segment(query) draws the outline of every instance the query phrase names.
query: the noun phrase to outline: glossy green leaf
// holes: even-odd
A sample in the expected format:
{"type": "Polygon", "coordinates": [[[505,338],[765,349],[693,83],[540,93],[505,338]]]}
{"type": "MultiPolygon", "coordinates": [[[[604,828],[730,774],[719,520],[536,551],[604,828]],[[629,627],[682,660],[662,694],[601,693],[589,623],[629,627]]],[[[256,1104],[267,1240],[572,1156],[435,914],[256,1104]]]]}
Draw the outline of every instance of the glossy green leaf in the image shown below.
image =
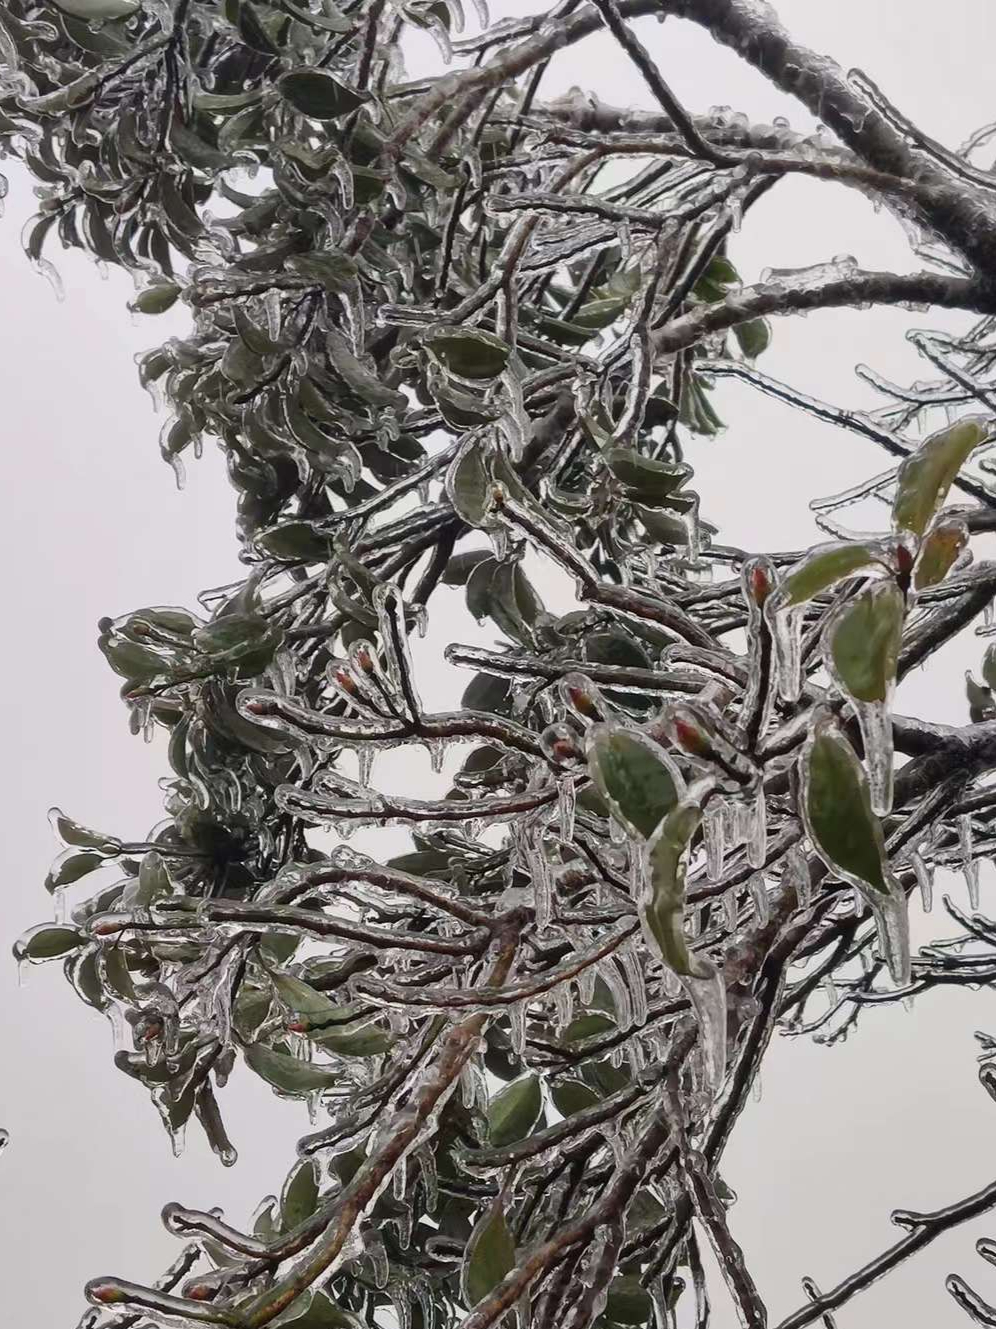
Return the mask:
{"type": "Polygon", "coordinates": [[[384,384],[369,358],[362,359],[356,355],[343,335],[334,329],[327,333],[326,342],[330,363],[334,371],[359,398],[373,405],[391,407],[398,411],[403,411],[408,401],[403,394],[384,384]]]}
{"type": "Polygon", "coordinates": [[[15,958],[37,962],[66,956],[86,945],[89,940],[88,936],[77,929],[58,925],[41,924],[30,929],[20,937],[14,946],[15,958]]]}
{"type": "Polygon", "coordinates": [[[181,288],[174,283],[164,282],[159,282],[144,288],[139,292],[131,303],[130,308],[139,313],[154,315],[166,312],[175,304],[181,292],[181,288]]]}
{"type": "Polygon", "coordinates": [[[965,522],[952,520],[937,523],[931,527],[923,539],[914,568],[913,585],[917,591],[940,584],[968,543],[969,535],[965,522]]]}
{"type": "Polygon", "coordinates": [[[865,589],[841,607],[827,628],[828,665],[836,681],[851,697],[863,702],[885,702],[890,695],[895,682],[905,614],[905,598],[893,581],[883,581],[865,589]]]}
{"type": "Polygon", "coordinates": [[[312,523],[301,521],[292,521],[264,530],[255,536],[255,545],[268,555],[281,561],[311,563],[328,561],[332,552],[332,540],[317,531],[312,523]]]}
{"type": "Polygon", "coordinates": [[[542,1090],[539,1077],[530,1073],[507,1085],[490,1101],[488,1113],[489,1140],[493,1147],[500,1148],[524,1138],[533,1131],[542,1110],[542,1090]]]}
{"type": "Polygon", "coordinates": [[[60,10],[82,20],[100,21],[125,17],[134,13],[140,8],[139,0],[54,0],[60,10]]]}
{"type": "Polygon", "coordinates": [[[764,318],[757,318],[734,326],[734,333],[743,354],[748,360],[755,360],[769,348],[772,338],[771,324],[764,318]]]}
{"type": "Polygon", "coordinates": [[[803,812],[807,830],[819,855],[832,870],[850,882],[857,882],[881,894],[888,893],[883,832],[880,821],[872,812],[868,784],[862,765],[847,739],[835,728],[825,724],[818,727],[805,746],[800,762],[803,797],[803,812]]]}
{"type": "Polygon", "coordinates": [[[668,463],[644,456],[633,449],[622,447],[611,447],[604,452],[604,459],[615,477],[628,487],[638,501],[651,504],[669,495],[680,487],[692,474],[691,468],[684,463],[668,463]]]}
{"type": "Polygon", "coordinates": [[[290,1096],[304,1096],[313,1092],[331,1087],[338,1082],[339,1076],[332,1068],[300,1060],[286,1053],[271,1048],[257,1042],[246,1049],[245,1060],[252,1070],[277,1090],[290,1096]]]}
{"type": "Polygon", "coordinates": [[[323,121],[335,120],[349,114],[363,105],[366,97],[343,84],[327,72],[312,68],[302,68],[285,73],[278,81],[278,88],[282,96],[295,110],[311,119],[323,121]]]}
{"type": "Polygon", "coordinates": [[[821,545],[814,547],[784,575],[776,594],[769,603],[777,603],[777,608],[787,608],[805,603],[843,579],[868,569],[880,570],[883,552],[878,545],[853,542],[821,545]]]}
{"type": "Polygon", "coordinates": [[[589,732],[586,744],[589,770],[597,788],[610,807],[615,818],[634,835],[649,838],[676,803],[682,786],[681,777],[661,747],[640,732],[606,725],[596,725],[589,732]]]}
{"type": "Polygon", "coordinates": [[[615,1325],[644,1325],[652,1323],[654,1311],[651,1297],[634,1274],[615,1278],[608,1287],[605,1311],[609,1320],[615,1325]]]}
{"type": "Polygon", "coordinates": [[[449,469],[446,480],[446,490],[456,514],[470,526],[477,527],[482,525],[490,505],[491,477],[482,445],[476,441],[472,441],[460,451],[449,469]]]}
{"type": "Polygon", "coordinates": [[[290,1231],[314,1213],[318,1205],[318,1183],[315,1163],[309,1159],[298,1164],[289,1175],[285,1184],[281,1198],[280,1213],[281,1228],[286,1232],[290,1231]]]}
{"type": "Polygon", "coordinates": [[[57,807],[52,807],[48,814],[50,824],[58,837],[67,845],[84,848],[111,848],[119,843],[112,837],[86,827],[69,817],[57,807]]]}
{"type": "Polygon", "coordinates": [[[55,861],[45,880],[45,889],[52,891],[73,884],[85,875],[101,867],[106,861],[105,857],[98,853],[82,850],[78,852],[67,852],[59,856],[55,861]]]}
{"type": "Polygon", "coordinates": [[[456,327],[439,329],[426,335],[423,343],[448,371],[471,380],[482,380],[495,378],[505,369],[511,352],[509,345],[493,334],[476,329],[456,327]]]}
{"type": "Polygon", "coordinates": [[[649,845],[649,888],[642,904],[644,923],[656,942],[665,962],[672,971],[681,976],[698,977],[703,973],[703,966],[690,951],[684,931],[686,857],[690,843],[702,820],[702,810],[698,803],[689,799],[684,799],[674,805],[660,824],[649,845]]]}
{"type": "Polygon", "coordinates": [[[479,1223],[474,1231],[468,1244],[462,1274],[462,1290],[467,1307],[473,1307],[486,1297],[515,1266],[515,1242],[506,1222],[500,1202],[496,1202],[479,1223]]]}
{"type": "Polygon", "coordinates": [[[903,463],[898,472],[896,493],[893,505],[893,519],[896,526],[922,536],[935,512],[939,509],[960,469],[971,453],[989,433],[989,425],[984,417],[971,416],[946,427],[929,436],[903,463]]]}
{"type": "Polygon", "coordinates": [[[562,1033],[563,1041],[571,1044],[583,1042],[587,1040],[612,1031],[616,1028],[615,1022],[606,1015],[596,1012],[578,1017],[569,1023],[562,1033]]]}
{"type": "Polygon", "coordinates": [[[558,1112],[566,1118],[594,1106],[601,1101],[594,1089],[581,1080],[573,1078],[565,1078],[555,1082],[551,1087],[551,1097],[558,1112]]]}

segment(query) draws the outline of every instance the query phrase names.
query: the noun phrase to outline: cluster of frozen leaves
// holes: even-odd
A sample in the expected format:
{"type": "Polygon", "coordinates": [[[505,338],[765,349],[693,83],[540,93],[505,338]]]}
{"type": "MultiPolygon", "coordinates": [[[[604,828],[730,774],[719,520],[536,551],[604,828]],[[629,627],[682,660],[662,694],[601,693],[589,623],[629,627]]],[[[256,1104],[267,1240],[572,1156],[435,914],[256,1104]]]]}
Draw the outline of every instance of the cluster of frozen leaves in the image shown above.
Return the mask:
{"type": "MultiPolygon", "coordinates": [[[[762,316],[709,324],[709,309],[739,297],[725,239],[766,185],[757,150],[799,150],[803,166],[828,147],[716,114],[709,131],[725,151],[697,161],[680,134],[607,135],[601,149],[523,85],[499,33],[455,48],[500,53],[469,80],[406,81],[399,51],[408,27],[428,29],[447,54],[464,21],[457,3],[278,0],[11,0],[0,16],[0,139],[37,177],[40,208],[25,237],[30,258],[51,274],[53,237],[134,274],[140,314],[189,307],[193,331],[141,357],[140,375],[169,405],[161,451],[178,472],[206,436],[222,446],[237,493],[245,581],[204,595],[199,611],[152,606],[100,624],[99,647],[119,678],[135,732],[168,731],[167,819],[140,842],[93,830],[52,810],[64,849],[46,880],[59,914],[17,944],[23,962],[59,960],[81,998],[115,1025],[120,1070],[143,1085],[177,1148],[194,1118],[225,1165],[236,1161],[217,1095],[239,1057],[280,1096],[308,1100],[315,1123],[283,1188],[241,1232],[214,1214],[168,1208],[167,1226],[193,1243],[155,1288],[99,1278],[85,1323],[340,1326],[493,1324],[509,1309],[534,1328],[665,1324],[685,1287],[701,1308],[702,1270],[689,1213],[703,1220],[749,1323],[753,1296],[722,1237],[730,1194],[715,1168],[773,1019],[799,1025],[823,977],[865,960],[847,993],[872,999],[883,966],[900,993],[978,969],[957,947],[911,964],[905,901],[916,883],[929,896],[933,863],[963,862],[974,893],[996,798],[967,787],[991,766],[994,661],[969,696],[978,732],[942,781],[914,761],[894,775],[894,751],[929,756],[942,738],[890,715],[896,680],[978,613],[996,585],[990,564],[972,566],[966,514],[944,510],[963,467],[990,427],[961,406],[978,392],[917,388],[914,412],[875,427],[889,436],[942,405],[955,415],[869,490],[891,502],[888,531],[795,553],[748,556],[702,520],[685,445],[722,427],[710,402],[710,376],[733,371],[772,387],[752,366],[771,335],[762,316]],[[499,636],[494,650],[451,643],[447,658],[472,673],[458,709],[427,712],[408,648],[437,585],[464,588],[468,610],[499,636]],[[407,743],[460,756],[445,796],[406,798],[379,790],[375,757],[407,743]],[[387,825],[411,831],[411,851],[382,863],[345,845],[353,829],[387,825]],[[548,606],[525,568],[557,567],[578,588],[574,607],[548,606]],[[661,328],[702,314],[702,332],[658,354],[661,328]],[[632,167],[609,186],[599,172],[620,157],[632,167]]],[[[979,369],[988,324],[956,351],[979,369]]]]}

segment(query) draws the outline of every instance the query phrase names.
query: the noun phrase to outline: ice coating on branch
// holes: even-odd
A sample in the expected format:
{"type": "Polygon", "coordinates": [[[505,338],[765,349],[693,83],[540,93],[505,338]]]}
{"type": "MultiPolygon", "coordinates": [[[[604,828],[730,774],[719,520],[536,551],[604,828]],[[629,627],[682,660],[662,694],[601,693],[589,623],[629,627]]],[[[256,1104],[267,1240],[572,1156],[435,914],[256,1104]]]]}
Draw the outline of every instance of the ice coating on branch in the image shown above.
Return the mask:
{"type": "Polygon", "coordinates": [[[703,836],[706,853],[707,876],[709,881],[716,882],[722,877],[723,872],[725,848],[725,828],[727,816],[726,807],[722,800],[715,798],[706,807],[703,822],[703,836]]]}
{"type": "Polygon", "coordinates": [[[920,852],[913,851],[910,856],[910,861],[913,868],[917,884],[920,894],[921,904],[925,913],[931,912],[933,901],[933,868],[926,863],[920,852]]]}

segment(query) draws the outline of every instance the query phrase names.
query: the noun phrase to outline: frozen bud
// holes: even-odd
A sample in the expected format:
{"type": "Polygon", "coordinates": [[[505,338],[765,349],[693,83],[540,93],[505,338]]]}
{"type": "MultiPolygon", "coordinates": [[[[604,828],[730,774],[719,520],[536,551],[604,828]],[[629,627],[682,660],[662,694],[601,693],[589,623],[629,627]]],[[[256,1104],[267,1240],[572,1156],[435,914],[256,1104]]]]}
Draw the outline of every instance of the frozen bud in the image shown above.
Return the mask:
{"type": "Polygon", "coordinates": [[[585,759],[576,734],[564,723],[549,725],[541,734],[540,743],[545,756],[556,766],[560,767],[572,765],[585,759]]]}
{"type": "Polygon", "coordinates": [[[684,708],[676,708],[671,717],[670,729],[672,738],[676,745],[691,755],[708,758],[712,750],[709,736],[694,714],[684,708]]]}
{"type": "Polygon", "coordinates": [[[118,1304],[127,1301],[126,1291],[114,1279],[104,1278],[99,1278],[89,1282],[85,1288],[85,1295],[91,1302],[102,1305],[118,1304]]]}
{"type": "Polygon", "coordinates": [[[240,708],[244,713],[261,716],[274,716],[277,712],[276,702],[259,697],[249,697],[240,701],[240,708]]]}
{"type": "Polygon", "coordinates": [[[333,671],[333,677],[336,684],[345,692],[352,694],[357,691],[357,686],[353,679],[345,668],[340,666],[333,671]]]}
{"type": "Polygon", "coordinates": [[[360,641],[354,644],[350,654],[351,660],[354,665],[365,673],[372,674],[375,670],[375,661],[372,648],[368,643],[360,641]]]}
{"type": "Polygon", "coordinates": [[[759,608],[763,606],[775,585],[775,574],[771,563],[767,558],[757,557],[749,560],[745,563],[743,571],[743,582],[746,598],[759,608]]]}

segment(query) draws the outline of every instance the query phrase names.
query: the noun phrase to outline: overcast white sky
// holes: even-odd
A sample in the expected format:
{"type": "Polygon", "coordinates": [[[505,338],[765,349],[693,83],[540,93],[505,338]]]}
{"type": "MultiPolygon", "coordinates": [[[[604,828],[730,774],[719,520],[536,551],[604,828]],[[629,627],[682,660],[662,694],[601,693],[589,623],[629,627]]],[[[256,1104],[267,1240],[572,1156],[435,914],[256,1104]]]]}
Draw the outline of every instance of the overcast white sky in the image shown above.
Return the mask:
{"type": "MultiPolygon", "coordinates": [[[[104,280],[79,256],[59,260],[68,298],[61,306],[20,253],[19,230],[32,208],[28,184],[12,164],[11,195],[0,235],[5,317],[0,321],[1,483],[8,500],[0,530],[7,602],[3,672],[6,895],[0,954],[49,908],[41,883],[54,849],[44,812],[54,802],[87,824],[138,837],[159,819],[163,753],[129,736],[116,684],[95,647],[96,619],[148,604],[194,604],[197,591],[238,575],[231,497],[218,453],[190,466],[186,492],[178,494],[155,446],[159,425],[133,371],[132,356],[184,326],[183,313],[133,324],[125,307],[131,284],[118,272],[104,280]]],[[[76,1000],[55,966],[35,972],[19,991],[12,961],[0,966],[1,1120],[13,1137],[0,1165],[2,1302],[11,1324],[70,1329],[80,1314],[82,1282],[99,1274],[154,1278],[177,1249],[157,1221],[163,1202],[222,1206],[237,1223],[282,1180],[306,1117],[239,1072],[223,1099],[241,1162],[225,1172],[196,1138],[176,1161],[144,1092],[113,1069],[110,1027],[76,1000]]],[[[942,992],[923,997],[913,1012],[869,1013],[845,1047],[825,1050],[800,1041],[777,1043],[763,1077],[763,1101],[750,1106],[727,1156],[726,1179],[742,1196],[730,1219],[776,1322],[800,1302],[799,1277],[807,1272],[827,1287],[896,1238],[887,1216],[893,1206],[927,1208],[953,1200],[996,1176],[996,1110],[975,1081],[973,1028],[996,1028],[993,994],[942,992]]],[[[860,65],[933,136],[955,146],[990,119],[996,12],[989,0],[834,0],[778,0],[782,17],[802,37],[848,66],[860,65]]],[[[725,386],[717,394],[729,431],[694,450],[704,511],[731,541],[753,547],[796,547],[816,537],[806,501],[882,469],[871,446],[821,427],[741,388],[725,386]]],[[[867,267],[911,267],[899,227],[852,192],[799,180],[781,186],[756,209],[733,251],[744,276],[852,253],[867,267]]],[[[849,405],[871,401],[851,367],[864,360],[900,382],[919,372],[903,336],[910,314],[833,312],[780,324],[764,368],[804,389],[849,405]]],[[[968,1323],[943,1290],[943,1274],[957,1268],[996,1300],[996,1274],[973,1254],[974,1237],[996,1230],[996,1216],[951,1234],[838,1315],[841,1329],[876,1329],[883,1321],[955,1329],[968,1323]]],[[[639,28],[675,89],[693,110],[724,102],[762,121],[785,113],[799,129],[812,123],[801,111],[688,24],[642,22],[639,28]]],[[[580,84],[619,104],[647,104],[633,73],[607,41],[593,38],[552,65],[545,95],[580,84]]],[[[962,671],[977,664],[982,648],[972,637],[946,648],[932,670],[905,683],[898,705],[939,721],[965,722],[962,671]]],[[[448,640],[445,600],[433,621],[430,646],[448,640]]],[[[993,906],[994,874],[982,868],[983,909],[993,906]]],[[[533,11],[502,0],[495,17],[533,11]]],[[[732,1324],[732,1312],[721,1306],[716,1323],[732,1324]]]]}

